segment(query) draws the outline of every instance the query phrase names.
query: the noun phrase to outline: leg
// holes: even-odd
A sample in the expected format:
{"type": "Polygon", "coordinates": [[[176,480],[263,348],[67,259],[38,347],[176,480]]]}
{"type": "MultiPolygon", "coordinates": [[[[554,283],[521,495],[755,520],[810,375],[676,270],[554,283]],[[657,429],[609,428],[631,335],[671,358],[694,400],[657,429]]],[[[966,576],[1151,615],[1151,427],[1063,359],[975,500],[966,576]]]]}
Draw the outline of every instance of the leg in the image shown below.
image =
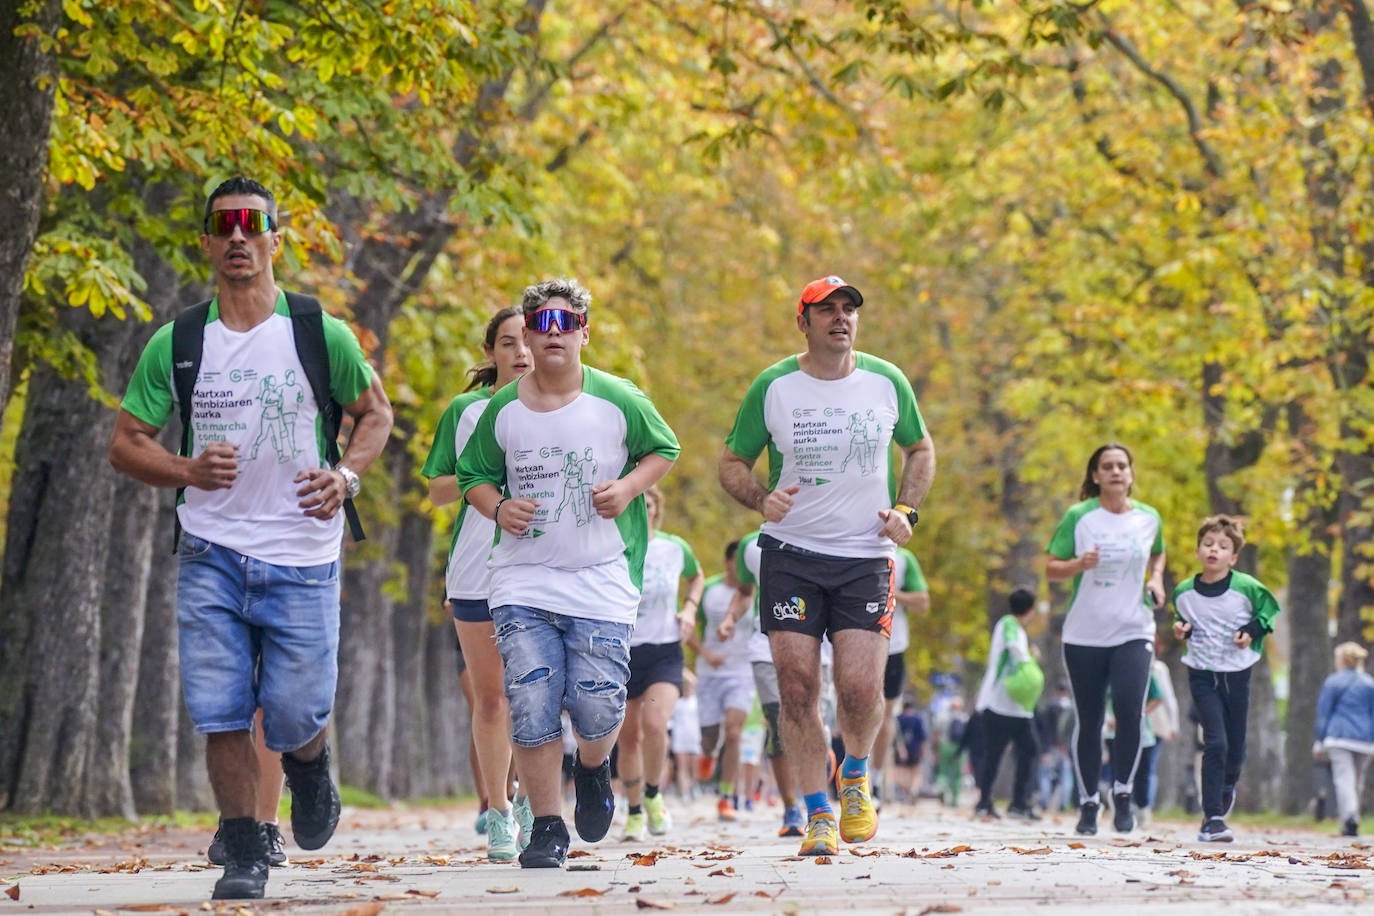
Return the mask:
{"type": "Polygon", "coordinates": [[[1012,806],[1020,812],[1031,813],[1032,787],[1039,755],[1039,746],[1031,717],[1017,719],[1013,727],[1013,737],[1015,757],[1015,770],[1012,806]]]}
{"type": "Polygon", "coordinates": [[[270,751],[266,746],[262,728],[262,712],[260,708],[255,715],[254,745],[258,768],[257,807],[256,819],[265,823],[276,824],[284,783],[284,777],[280,754],[270,751]]]}
{"type": "Polygon", "coordinates": [[[1329,747],[1327,752],[1331,765],[1338,819],[1344,824],[1351,819],[1358,821],[1359,783],[1357,776],[1357,758],[1363,756],[1345,748],[1329,747]]]}
{"type": "Polygon", "coordinates": [[[680,693],[679,687],[673,683],[656,682],[649,687],[642,698],[639,721],[641,737],[642,765],[646,786],[657,787],[660,782],[668,752],[668,725],[680,693]]]}
{"type": "Polygon", "coordinates": [[[983,710],[980,717],[984,734],[985,746],[981,769],[977,781],[980,795],[976,812],[984,814],[994,814],[993,789],[1003,753],[1013,734],[1013,722],[1007,717],[989,710],[983,710]]]}
{"type": "Polygon", "coordinates": [[[886,663],[888,640],[883,633],[845,628],[831,635],[834,646],[834,677],[837,702],[837,721],[848,757],[869,757],[883,721],[884,701],[881,682],[873,676],[875,671],[883,670],[886,663]]]}
{"type": "Polygon", "coordinates": [[[251,817],[256,819],[259,777],[258,760],[253,737],[248,730],[212,733],[207,735],[206,760],[209,781],[221,813],[223,819],[251,817]]]}
{"type": "Polygon", "coordinates": [[[1214,672],[1189,669],[1189,685],[1194,704],[1202,728],[1201,797],[1204,819],[1222,816],[1224,808],[1222,799],[1227,751],[1227,737],[1224,706],[1220,692],[1218,675],[1214,672]]]}
{"type": "Polygon", "coordinates": [[[825,764],[827,749],[823,726],[818,708],[819,696],[820,640],[808,635],[789,632],[773,632],[768,635],[776,671],[780,698],[779,725],[782,742],[788,750],[788,760],[797,787],[805,796],[826,792],[825,764]]]}
{"type": "Polygon", "coordinates": [[[627,700],[625,716],[618,737],[617,768],[627,803],[631,806],[632,812],[640,806],[643,801],[645,762],[642,730],[642,711],[645,701],[644,695],[627,700]]]}
{"type": "Polygon", "coordinates": [[[1140,754],[1142,723],[1153,655],[1152,645],[1144,639],[1121,644],[1110,651],[1109,679],[1116,724],[1116,731],[1111,762],[1114,795],[1130,794],[1140,754]]]}
{"type": "Polygon", "coordinates": [[[483,798],[497,813],[509,810],[508,775],[512,760],[510,706],[505,694],[503,662],[495,640],[495,627],[492,622],[460,619],[454,622],[467,666],[467,674],[472,690],[471,721],[471,742],[475,745],[481,779],[480,790],[483,798]]]}
{"type": "Polygon", "coordinates": [[[1064,644],[1063,657],[1076,713],[1073,743],[1076,778],[1080,803],[1099,800],[1098,786],[1102,765],[1101,737],[1105,714],[1105,700],[1108,681],[1109,655],[1101,648],[1064,644]]]}
{"type": "Polygon", "coordinates": [[[1222,685],[1225,691],[1225,724],[1227,740],[1223,781],[1223,794],[1229,789],[1232,794],[1238,784],[1246,754],[1251,668],[1236,672],[1229,672],[1224,675],[1222,685]]]}

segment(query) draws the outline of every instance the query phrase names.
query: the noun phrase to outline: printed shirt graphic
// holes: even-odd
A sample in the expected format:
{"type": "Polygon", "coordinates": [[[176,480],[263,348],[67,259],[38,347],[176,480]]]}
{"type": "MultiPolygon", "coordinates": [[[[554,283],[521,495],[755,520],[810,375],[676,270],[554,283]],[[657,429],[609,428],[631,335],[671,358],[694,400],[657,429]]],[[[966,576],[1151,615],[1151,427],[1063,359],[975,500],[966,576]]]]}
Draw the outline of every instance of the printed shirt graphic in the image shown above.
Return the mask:
{"type": "MultiPolygon", "coordinates": [[[[488,563],[496,528],[495,523],[460,499],[446,572],[447,598],[485,601],[488,597],[490,572],[488,563]]],[[[453,399],[440,419],[432,447],[421,474],[428,479],[457,474],[457,460],[492,395],[492,390],[486,387],[461,394],[453,399]]]]}
{"type": "Polygon", "coordinates": [[[837,557],[863,558],[891,556],[895,545],[882,535],[878,512],[893,505],[894,481],[891,443],[906,448],[925,438],[927,432],[909,381],[896,366],[868,354],[856,353],[856,370],[841,380],[819,380],[801,370],[795,354],[760,373],[747,391],[725,445],[736,455],[752,462],[767,448],[770,490],[801,485],[792,508],[781,523],[764,522],[762,531],[794,546],[837,557]]]}
{"type": "Polygon", "coordinates": [[[702,655],[698,656],[695,669],[698,679],[698,690],[702,679],[735,676],[748,676],[751,672],[751,640],[757,629],[756,614],[747,614],[739,620],[729,640],[721,641],[716,631],[724,618],[737,591],[724,580],[724,575],[715,575],[706,581],[697,617],[703,649],[721,654],[724,660],[719,667],[712,667],[702,655]]]}
{"type": "Polygon", "coordinates": [[[1014,616],[1006,613],[995,625],[988,654],[987,667],[979,689],[975,707],[979,711],[990,710],[1004,716],[1020,718],[1031,718],[1033,713],[1025,709],[1008,695],[1003,683],[1003,679],[1031,657],[1027,633],[1014,616]],[[1004,651],[1008,657],[1003,661],[1004,651]]]}
{"type": "MultiPolygon", "coordinates": [[[[341,546],[343,512],[326,522],[303,516],[294,477],[300,471],[325,465],[322,418],[296,351],[290,315],[284,293],[279,293],[273,316],[245,332],[231,331],[219,320],[218,299],[211,303],[204,333],[202,361],[193,394],[191,456],[199,455],[211,441],[226,441],[236,446],[240,474],[231,488],[209,491],[188,487],[177,510],[182,527],[191,534],[246,555],[279,565],[314,566],[337,560],[341,546]]],[[[121,406],[137,419],[160,428],[178,411],[172,373],[172,322],[157,329],[140,358],[121,406]]],[[[329,360],[332,397],[341,404],[351,404],[370,386],[372,371],[352,331],[343,321],[324,313],[323,326],[329,360]]]]}
{"type": "Polygon", "coordinates": [[[1096,545],[1100,555],[1099,565],[1073,577],[1073,592],[1061,639],[1067,644],[1103,647],[1119,645],[1135,639],[1154,639],[1156,627],[1145,586],[1146,572],[1150,556],[1164,552],[1161,521],[1156,509],[1131,499],[1128,511],[1116,514],[1101,508],[1098,498],[1077,503],[1066,512],[1047,547],[1048,554],[1069,561],[1096,545]]]}
{"type": "Polygon", "coordinates": [[[1232,641],[1235,633],[1256,618],[1270,632],[1280,607],[1270,590],[1252,576],[1232,569],[1227,577],[1215,583],[1206,583],[1194,576],[1179,584],[1174,590],[1173,599],[1178,617],[1192,624],[1193,630],[1185,643],[1184,665],[1201,670],[1225,672],[1245,670],[1255,664],[1261,657],[1263,637],[1253,640],[1251,648],[1238,648],[1232,641]]]}
{"type": "MultiPolygon", "coordinates": [[[[928,592],[928,586],[919,563],[914,555],[902,546],[895,551],[893,570],[894,591],[928,592]]],[[[910,631],[906,608],[894,603],[889,648],[889,655],[900,654],[908,648],[910,643],[910,631]]]]}
{"type": "Polygon", "coordinates": [[[680,537],[660,531],[653,533],[647,547],[643,568],[641,596],[630,646],[675,643],[679,641],[678,600],[681,578],[694,578],[701,569],[690,546],[680,537]]]}
{"type": "Polygon", "coordinates": [[[591,487],[599,481],[621,478],[649,453],[675,461],[680,450],[676,437],[646,396],[628,381],[590,367],[583,367],[583,391],[574,401],[554,411],[534,412],[518,401],[518,381],[495,392],[458,459],[458,482],[463,493],[480,483],[490,483],[512,497],[536,499],[539,504],[527,533],[518,539],[498,529],[491,557],[491,606],[522,605],[582,618],[633,624],[639,602],[644,558],[649,538],[643,495],[636,497],[616,520],[601,519],[592,508],[591,487]]]}

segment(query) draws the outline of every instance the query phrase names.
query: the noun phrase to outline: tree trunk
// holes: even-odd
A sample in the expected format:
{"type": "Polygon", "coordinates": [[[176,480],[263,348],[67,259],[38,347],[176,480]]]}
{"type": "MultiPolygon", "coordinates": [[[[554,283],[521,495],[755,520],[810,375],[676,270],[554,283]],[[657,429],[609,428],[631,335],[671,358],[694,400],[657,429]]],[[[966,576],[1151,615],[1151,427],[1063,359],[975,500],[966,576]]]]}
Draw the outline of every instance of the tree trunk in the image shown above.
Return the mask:
{"type": "Polygon", "coordinates": [[[0,412],[7,405],[12,389],[14,335],[23,294],[25,270],[38,229],[44,193],[43,177],[48,163],[48,146],[55,89],[56,62],[52,52],[43,50],[40,37],[17,37],[14,30],[21,25],[34,24],[42,37],[54,34],[61,20],[61,0],[0,0],[0,85],[7,88],[0,96],[0,124],[5,124],[6,136],[0,147],[0,412]]]}
{"type": "Polygon", "coordinates": [[[100,699],[101,598],[115,478],[97,465],[103,463],[110,430],[109,411],[90,400],[83,384],[59,378],[51,369],[39,366],[32,374],[16,457],[0,605],[0,616],[5,628],[0,641],[0,734],[12,737],[0,753],[0,783],[7,809],[26,814],[48,812],[86,817],[123,811],[97,811],[87,793],[88,760],[93,752],[100,699]]]}
{"type": "MultiPolygon", "coordinates": [[[[428,516],[410,508],[401,522],[397,556],[406,570],[406,601],[395,609],[393,624],[395,670],[397,674],[395,752],[390,792],[396,798],[411,798],[432,794],[437,768],[445,763],[433,754],[429,741],[428,718],[425,691],[425,634],[430,608],[427,601],[435,574],[431,557],[433,542],[433,522],[428,516]]],[[[414,480],[412,475],[402,479],[414,480]]]]}
{"type": "Polygon", "coordinates": [[[151,527],[152,566],[146,593],[144,629],[133,718],[129,766],[135,805],[140,814],[172,814],[178,807],[194,809],[198,806],[188,799],[178,799],[177,782],[179,721],[182,716],[175,607],[176,565],[169,552],[175,516],[173,491],[156,493],[157,510],[151,527]]]}
{"type": "Polygon", "coordinates": [[[446,797],[473,791],[476,785],[468,754],[471,725],[471,712],[462,694],[456,667],[456,636],[451,619],[428,622],[425,629],[425,703],[428,713],[429,746],[434,757],[433,768],[435,781],[428,795],[446,797]]]}

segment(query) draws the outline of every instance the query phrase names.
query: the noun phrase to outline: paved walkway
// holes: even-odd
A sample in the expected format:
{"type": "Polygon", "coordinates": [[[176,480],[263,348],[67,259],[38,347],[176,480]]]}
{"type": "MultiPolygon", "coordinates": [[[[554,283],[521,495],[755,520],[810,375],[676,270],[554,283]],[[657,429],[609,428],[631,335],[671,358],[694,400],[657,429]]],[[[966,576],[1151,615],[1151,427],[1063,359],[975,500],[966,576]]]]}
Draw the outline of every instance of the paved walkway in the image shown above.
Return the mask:
{"type": "Polygon", "coordinates": [[[826,861],[796,857],[797,840],[776,838],[780,808],[741,813],[738,823],[720,824],[707,800],[688,806],[674,804],[676,823],[669,836],[636,843],[619,841],[619,819],[606,840],[592,846],[575,840],[567,869],[530,871],[484,860],[484,839],[474,834],[472,808],[344,812],[339,831],[325,850],[308,854],[287,845],[292,864],[273,870],[266,901],[206,904],[219,870],[206,865],[202,854],[208,837],[175,830],[138,831],[113,842],[30,852],[0,851],[0,914],[175,912],[271,913],[285,911],[362,916],[378,913],[623,914],[662,909],[709,913],[833,914],[838,912],[914,916],[933,913],[1022,914],[1029,910],[1069,914],[1189,914],[1224,911],[1237,914],[1374,911],[1374,844],[1336,837],[1330,824],[1311,830],[1244,830],[1233,844],[1199,844],[1194,823],[1157,823],[1126,836],[1076,837],[1068,815],[1031,825],[1009,821],[983,823],[931,801],[883,809],[878,837],[826,861]]]}

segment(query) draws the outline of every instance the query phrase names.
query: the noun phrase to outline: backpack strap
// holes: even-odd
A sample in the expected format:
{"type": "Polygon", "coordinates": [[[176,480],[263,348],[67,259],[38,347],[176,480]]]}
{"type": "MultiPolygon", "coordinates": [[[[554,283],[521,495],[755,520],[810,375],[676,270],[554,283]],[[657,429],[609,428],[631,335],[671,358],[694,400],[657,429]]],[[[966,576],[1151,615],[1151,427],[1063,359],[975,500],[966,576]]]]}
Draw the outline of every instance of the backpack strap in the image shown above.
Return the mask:
{"type": "MultiPolygon", "coordinates": [[[[179,456],[190,457],[192,444],[192,428],[191,424],[194,389],[202,358],[204,329],[212,300],[208,299],[182,310],[174,319],[172,337],[172,377],[182,428],[179,456]]],[[[178,514],[175,518],[173,553],[177,550],[181,528],[178,514]]],[[[185,486],[177,489],[176,505],[183,501],[185,486]]]]}
{"type": "MultiPolygon", "coordinates": [[[[298,357],[301,362],[322,418],[325,444],[325,460],[331,469],[339,463],[341,455],[337,440],[342,423],[343,409],[332,397],[329,359],[323,327],[323,312],[317,298],[287,291],[285,295],[291,316],[293,336],[298,357]]],[[[356,508],[351,498],[345,498],[343,508],[353,541],[363,541],[365,537],[356,508]]]]}

